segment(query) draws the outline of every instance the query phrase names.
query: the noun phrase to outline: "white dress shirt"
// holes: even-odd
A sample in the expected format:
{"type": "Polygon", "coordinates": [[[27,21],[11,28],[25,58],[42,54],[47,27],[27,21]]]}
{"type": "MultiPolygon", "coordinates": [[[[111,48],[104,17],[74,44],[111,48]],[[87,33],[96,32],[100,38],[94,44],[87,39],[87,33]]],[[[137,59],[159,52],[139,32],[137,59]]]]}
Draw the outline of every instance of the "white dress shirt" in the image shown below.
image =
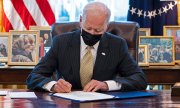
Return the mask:
{"type": "MultiPolygon", "coordinates": [[[[113,80],[106,80],[108,81],[104,81],[108,86],[108,90],[111,91],[116,90],[120,90],[121,86],[121,84],[113,80]]],[[[82,60],[83,57],[86,53],[86,48],[87,46],[84,42],[82,36],[81,37],[81,44],[80,47],[81,51],[80,55],[81,53],[80,59],[82,60]]],[[[94,65],[95,63],[97,53],[98,45],[99,47],[99,42],[97,42],[93,47],[92,49],[91,47],[91,52],[93,56],[94,60],[94,65]]],[[[52,81],[48,83],[43,86],[43,88],[51,92],[51,89],[56,82],[57,81],[52,81]]]]}

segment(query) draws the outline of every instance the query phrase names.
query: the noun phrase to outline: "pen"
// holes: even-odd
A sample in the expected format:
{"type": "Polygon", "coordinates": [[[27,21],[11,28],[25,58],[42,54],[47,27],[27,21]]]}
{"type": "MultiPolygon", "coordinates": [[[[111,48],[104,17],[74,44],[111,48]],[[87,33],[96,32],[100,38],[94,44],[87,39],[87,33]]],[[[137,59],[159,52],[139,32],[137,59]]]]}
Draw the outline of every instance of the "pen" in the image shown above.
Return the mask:
{"type": "Polygon", "coordinates": [[[64,80],[66,79],[62,76],[61,78],[64,80]]]}

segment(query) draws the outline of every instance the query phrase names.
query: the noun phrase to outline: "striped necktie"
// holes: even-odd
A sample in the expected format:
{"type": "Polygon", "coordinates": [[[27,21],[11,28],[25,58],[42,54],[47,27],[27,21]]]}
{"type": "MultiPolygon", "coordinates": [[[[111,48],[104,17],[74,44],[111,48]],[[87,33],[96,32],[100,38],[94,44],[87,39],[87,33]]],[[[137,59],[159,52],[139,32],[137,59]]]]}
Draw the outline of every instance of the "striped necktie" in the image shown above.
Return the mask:
{"type": "Polygon", "coordinates": [[[93,47],[88,46],[86,49],[87,51],[83,58],[82,57],[80,68],[80,78],[82,87],[83,87],[91,80],[93,72],[93,62],[94,64],[93,56],[91,52],[91,48],[93,47]]]}

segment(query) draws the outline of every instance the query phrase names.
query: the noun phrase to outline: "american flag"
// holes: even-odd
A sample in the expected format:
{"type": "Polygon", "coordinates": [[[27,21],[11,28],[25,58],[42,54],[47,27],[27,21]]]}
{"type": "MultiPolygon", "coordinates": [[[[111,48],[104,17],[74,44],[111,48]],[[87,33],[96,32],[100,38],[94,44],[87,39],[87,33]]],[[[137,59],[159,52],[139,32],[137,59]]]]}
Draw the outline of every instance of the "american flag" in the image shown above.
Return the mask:
{"type": "MultiPolygon", "coordinates": [[[[51,3],[50,0],[1,0],[2,4],[2,19],[3,31],[9,32],[7,31],[12,30],[28,30],[30,25],[39,26],[48,26],[52,25],[55,21],[55,10],[54,4],[51,3]]],[[[56,0],[54,0],[55,3],[56,0]]]]}
{"type": "Polygon", "coordinates": [[[129,2],[130,6],[128,16],[128,21],[133,21],[138,22],[141,28],[150,28],[151,30],[151,35],[155,35],[155,36],[159,35],[162,36],[163,34],[163,26],[166,25],[178,25],[178,17],[177,2],[168,0],[170,1],[152,0],[130,0],[129,2]]]}

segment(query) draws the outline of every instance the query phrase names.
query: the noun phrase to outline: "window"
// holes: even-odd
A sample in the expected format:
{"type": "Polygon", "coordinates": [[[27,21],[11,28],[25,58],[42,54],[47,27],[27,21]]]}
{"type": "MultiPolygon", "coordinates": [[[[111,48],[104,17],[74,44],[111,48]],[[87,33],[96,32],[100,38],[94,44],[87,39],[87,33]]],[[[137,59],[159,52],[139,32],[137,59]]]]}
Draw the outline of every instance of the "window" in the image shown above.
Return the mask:
{"type": "MultiPolygon", "coordinates": [[[[79,21],[79,17],[82,13],[82,10],[83,8],[88,2],[95,1],[103,2],[105,4],[110,8],[111,12],[111,19],[109,20],[114,21],[126,21],[127,19],[127,14],[129,6],[129,0],[57,0],[56,3],[55,12],[56,22],[68,22],[79,21]]],[[[52,2],[50,1],[54,2],[54,0],[49,1],[52,2]]]]}

